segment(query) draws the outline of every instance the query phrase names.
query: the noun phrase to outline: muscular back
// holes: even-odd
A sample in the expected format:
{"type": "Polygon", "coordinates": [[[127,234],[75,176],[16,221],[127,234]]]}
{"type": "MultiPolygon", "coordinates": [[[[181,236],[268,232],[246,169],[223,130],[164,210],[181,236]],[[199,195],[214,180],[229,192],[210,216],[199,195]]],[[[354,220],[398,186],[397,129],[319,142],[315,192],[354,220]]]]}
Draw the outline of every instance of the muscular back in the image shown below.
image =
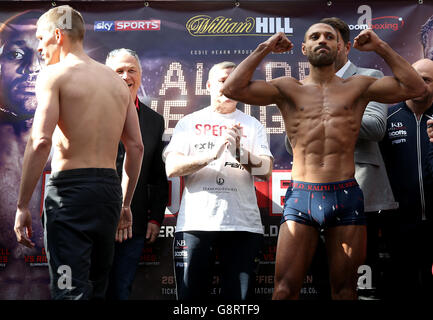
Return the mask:
{"type": "Polygon", "coordinates": [[[128,106],[131,102],[127,87],[119,76],[109,68],[89,58],[85,61],[78,60],[65,60],[55,65],[52,71],[58,76],[59,108],[59,120],[53,138],[54,153],[52,163],[53,171],[81,168],[97,167],[104,168],[115,168],[115,162],[118,146],[125,122],[128,106]]]}
{"type": "Polygon", "coordinates": [[[364,77],[354,77],[344,80],[335,76],[332,81],[322,86],[310,83],[308,78],[301,82],[291,78],[281,78],[274,82],[284,97],[290,97],[278,104],[285,121],[286,132],[293,149],[293,161],[292,178],[295,180],[313,182],[326,182],[339,181],[354,178],[354,150],[360,127],[363,113],[368,101],[363,101],[361,95],[370,82],[364,77]]]}

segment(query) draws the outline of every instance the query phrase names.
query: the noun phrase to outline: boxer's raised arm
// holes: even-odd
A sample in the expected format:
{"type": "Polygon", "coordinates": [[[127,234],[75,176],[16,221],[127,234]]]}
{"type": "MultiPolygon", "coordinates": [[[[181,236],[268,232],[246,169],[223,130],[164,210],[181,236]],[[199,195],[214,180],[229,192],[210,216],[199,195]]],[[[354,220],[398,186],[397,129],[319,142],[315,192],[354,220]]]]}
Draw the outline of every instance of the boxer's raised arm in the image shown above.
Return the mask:
{"type": "Polygon", "coordinates": [[[271,52],[279,53],[291,50],[293,46],[292,44],[283,33],[277,33],[266,41],[262,43],[244,60],[239,64],[226,80],[222,88],[222,93],[226,96],[234,100],[254,105],[267,105],[276,103],[283,98],[283,96],[275,85],[270,82],[259,80],[251,81],[254,72],[265,56],[271,52]]]}
{"type": "Polygon", "coordinates": [[[384,103],[395,103],[423,95],[426,90],[425,84],[423,80],[411,65],[385,42],[378,37],[370,28],[362,31],[355,39],[353,47],[361,51],[373,51],[383,58],[392,70],[394,76],[386,76],[382,78],[373,80],[364,95],[370,101],[376,101],[384,103]]]}

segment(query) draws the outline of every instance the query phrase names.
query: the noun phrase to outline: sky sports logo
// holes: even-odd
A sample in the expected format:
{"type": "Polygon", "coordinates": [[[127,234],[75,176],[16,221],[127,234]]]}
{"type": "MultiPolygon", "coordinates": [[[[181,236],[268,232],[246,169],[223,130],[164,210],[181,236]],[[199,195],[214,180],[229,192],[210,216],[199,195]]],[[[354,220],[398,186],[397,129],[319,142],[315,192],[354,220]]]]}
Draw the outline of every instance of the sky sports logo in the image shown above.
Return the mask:
{"type": "Polygon", "coordinates": [[[94,31],[99,32],[125,31],[153,31],[160,30],[160,20],[131,20],[127,21],[120,20],[116,21],[94,21],[94,31]]]}

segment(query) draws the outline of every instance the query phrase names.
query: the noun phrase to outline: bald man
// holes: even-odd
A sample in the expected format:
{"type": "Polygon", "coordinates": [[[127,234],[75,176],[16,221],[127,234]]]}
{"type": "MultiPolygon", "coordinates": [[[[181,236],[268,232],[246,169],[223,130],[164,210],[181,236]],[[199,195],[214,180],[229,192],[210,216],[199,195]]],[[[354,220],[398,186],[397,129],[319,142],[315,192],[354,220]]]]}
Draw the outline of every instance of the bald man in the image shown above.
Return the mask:
{"type": "Polygon", "coordinates": [[[384,235],[390,246],[391,268],[387,273],[386,290],[386,298],[392,298],[399,297],[424,298],[432,295],[433,233],[432,221],[433,217],[433,144],[429,138],[428,133],[432,134],[432,127],[428,128],[428,124],[433,124],[431,118],[433,114],[433,61],[425,58],[413,63],[413,67],[425,82],[427,90],[424,94],[400,103],[389,108],[386,133],[381,145],[381,149],[394,195],[399,204],[399,209],[389,215],[387,221],[384,235]]]}
{"type": "Polygon", "coordinates": [[[223,85],[222,93],[231,99],[258,106],[276,104],[283,117],[288,138],[293,149],[292,186],[287,190],[282,222],[278,238],[273,299],[297,299],[307,270],[315,251],[320,229],[324,229],[330,273],[331,292],[333,299],[356,299],[357,268],[364,261],[366,246],[366,231],[362,192],[354,178],[354,150],[361,123],[363,113],[370,100],[386,103],[395,102],[424,94],[425,88],[424,82],[410,65],[371,30],[365,30],[355,38],[353,47],[361,51],[374,51],[385,60],[395,76],[379,78],[357,75],[344,79],[335,76],[335,60],[341,47],[336,30],[328,24],[319,23],[311,26],[306,32],[301,52],[308,58],[310,65],[310,75],[302,81],[289,77],[282,77],[269,81],[251,80],[254,72],[265,56],[272,52],[277,53],[291,50],[293,45],[283,33],[276,34],[261,44],[236,68],[223,85]]]}

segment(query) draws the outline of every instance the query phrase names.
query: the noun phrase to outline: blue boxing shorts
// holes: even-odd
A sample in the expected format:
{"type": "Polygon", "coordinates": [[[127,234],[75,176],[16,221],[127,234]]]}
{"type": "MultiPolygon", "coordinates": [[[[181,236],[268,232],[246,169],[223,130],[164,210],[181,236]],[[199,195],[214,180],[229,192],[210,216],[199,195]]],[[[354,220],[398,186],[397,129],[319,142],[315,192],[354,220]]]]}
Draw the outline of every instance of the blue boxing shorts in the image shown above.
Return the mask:
{"type": "Polygon", "coordinates": [[[290,220],[318,228],[319,230],[331,227],[345,225],[366,225],[366,217],[364,213],[364,204],[363,193],[355,179],[351,179],[343,181],[328,183],[310,183],[298,181],[292,181],[286,193],[283,215],[281,223],[290,220]]]}

